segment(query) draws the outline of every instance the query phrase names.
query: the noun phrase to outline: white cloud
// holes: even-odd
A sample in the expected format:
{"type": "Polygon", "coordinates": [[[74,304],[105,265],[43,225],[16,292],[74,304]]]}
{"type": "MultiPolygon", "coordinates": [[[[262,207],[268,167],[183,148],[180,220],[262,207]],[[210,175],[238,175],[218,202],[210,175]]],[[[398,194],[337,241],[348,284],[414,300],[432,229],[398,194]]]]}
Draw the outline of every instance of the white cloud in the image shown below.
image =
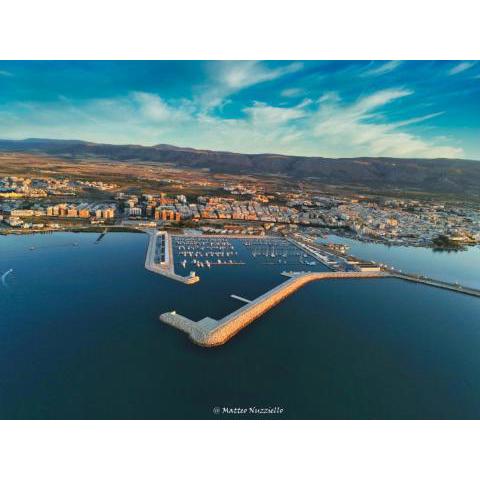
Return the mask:
{"type": "Polygon", "coordinates": [[[418,117],[414,117],[406,120],[396,122],[392,124],[396,128],[413,124],[425,121],[436,117],[444,114],[446,112],[436,112],[434,113],[433,113],[418,117]]]}
{"type": "Polygon", "coordinates": [[[187,108],[169,106],[160,96],[151,93],[139,92],[135,92],[131,95],[133,100],[137,105],[141,114],[148,120],[154,122],[177,121],[183,121],[189,119],[190,113],[187,108]]]}
{"type": "Polygon", "coordinates": [[[465,71],[469,69],[474,66],[476,62],[460,62],[460,63],[450,69],[447,73],[449,75],[455,75],[465,71]]]}
{"type": "Polygon", "coordinates": [[[252,86],[258,84],[277,79],[284,76],[298,71],[303,68],[302,62],[293,62],[287,65],[274,68],[267,67],[264,63],[257,61],[228,61],[226,62],[216,62],[211,64],[210,77],[208,84],[203,86],[199,99],[200,103],[206,108],[213,108],[223,104],[226,98],[241,90],[252,86]]]}
{"type": "Polygon", "coordinates": [[[378,109],[398,99],[413,94],[411,90],[401,89],[389,89],[380,91],[368,96],[364,97],[349,105],[344,105],[332,96],[329,101],[320,103],[319,109],[315,115],[312,122],[313,134],[327,154],[339,156],[386,156],[409,157],[461,157],[463,153],[462,149],[446,145],[437,145],[435,142],[423,139],[416,135],[399,130],[400,127],[427,120],[440,114],[439,112],[398,122],[389,123],[385,121],[372,122],[378,117],[378,109]]]}
{"type": "Polygon", "coordinates": [[[377,67],[372,68],[362,73],[361,76],[367,77],[370,76],[378,76],[386,74],[391,72],[398,68],[398,67],[404,62],[395,60],[396,61],[388,61],[377,67]]]}
{"type": "Polygon", "coordinates": [[[284,97],[291,98],[298,97],[304,94],[304,90],[299,88],[287,88],[289,89],[285,89],[279,94],[284,97]]]}
{"type": "Polygon", "coordinates": [[[361,98],[356,102],[355,102],[351,108],[351,111],[355,113],[362,114],[372,111],[379,107],[387,104],[395,100],[412,94],[413,92],[407,89],[395,89],[387,89],[381,90],[372,94],[361,98]]]}
{"type": "Polygon", "coordinates": [[[303,64],[299,62],[294,62],[287,65],[271,69],[267,68],[263,63],[256,61],[244,61],[246,62],[221,63],[219,81],[233,90],[239,90],[249,86],[278,78],[288,74],[296,72],[302,68],[303,64]]]}
{"type": "Polygon", "coordinates": [[[14,75],[11,72],[3,70],[0,70],[0,76],[5,76],[9,77],[14,75]]]}
{"type": "Polygon", "coordinates": [[[304,104],[291,108],[286,108],[274,107],[261,102],[254,102],[253,106],[245,108],[244,111],[255,125],[270,126],[287,123],[288,122],[305,116],[305,113],[302,109],[304,104]]]}
{"type": "Polygon", "coordinates": [[[340,98],[337,92],[331,91],[324,93],[318,100],[319,103],[333,101],[338,101],[341,99],[340,98]]]}

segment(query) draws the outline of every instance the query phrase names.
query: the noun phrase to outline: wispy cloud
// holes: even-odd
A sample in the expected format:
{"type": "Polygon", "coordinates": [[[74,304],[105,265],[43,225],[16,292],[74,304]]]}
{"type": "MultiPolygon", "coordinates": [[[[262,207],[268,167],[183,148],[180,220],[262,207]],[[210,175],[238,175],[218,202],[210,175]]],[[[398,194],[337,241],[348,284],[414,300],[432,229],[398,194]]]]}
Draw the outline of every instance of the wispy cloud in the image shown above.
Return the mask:
{"type": "Polygon", "coordinates": [[[220,82],[232,89],[237,90],[256,84],[276,79],[290,73],[298,72],[304,65],[300,62],[294,62],[287,65],[271,69],[265,66],[262,62],[252,61],[247,62],[221,63],[220,82]]]}
{"type": "Polygon", "coordinates": [[[362,97],[355,102],[350,109],[353,112],[357,114],[365,114],[372,111],[381,106],[383,106],[397,99],[407,96],[412,95],[414,91],[404,88],[393,88],[381,90],[367,96],[362,97]]]}
{"type": "Polygon", "coordinates": [[[405,120],[392,123],[392,124],[396,128],[413,124],[419,123],[439,116],[444,114],[446,112],[433,112],[435,113],[428,114],[423,116],[415,117],[405,120]]]}
{"type": "Polygon", "coordinates": [[[274,107],[262,102],[255,102],[252,107],[245,108],[244,111],[255,125],[266,126],[273,126],[286,123],[290,121],[304,117],[307,113],[302,108],[306,105],[303,103],[295,107],[289,108],[274,107]]]}
{"type": "Polygon", "coordinates": [[[9,72],[10,71],[0,70],[0,76],[10,77],[13,76],[13,73],[9,72]]]}
{"type": "Polygon", "coordinates": [[[397,69],[403,62],[395,60],[393,61],[388,61],[377,67],[372,68],[362,73],[361,76],[365,77],[376,76],[380,76],[391,72],[397,69]]]}
{"type": "Polygon", "coordinates": [[[462,157],[463,149],[446,145],[438,145],[434,142],[401,130],[400,127],[427,120],[441,113],[435,113],[398,122],[372,121],[377,119],[378,110],[394,101],[413,94],[413,91],[405,89],[389,89],[376,92],[366,97],[361,98],[351,104],[344,105],[340,100],[332,95],[327,101],[319,103],[320,107],[313,119],[313,134],[318,140],[327,154],[338,153],[345,156],[360,155],[410,157],[462,157]]]}
{"type": "Polygon", "coordinates": [[[291,98],[302,96],[304,94],[304,90],[300,88],[289,88],[281,91],[280,95],[284,97],[291,98]]]}
{"type": "Polygon", "coordinates": [[[172,106],[159,96],[151,93],[139,92],[135,92],[131,94],[131,99],[133,102],[132,108],[138,108],[139,112],[143,118],[154,123],[160,123],[173,121],[180,122],[189,119],[194,109],[189,102],[182,102],[182,105],[176,106],[172,106]]]}
{"type": "Polygon", "coordinates": [[[476,62],[460,62],[449,70],[447,73],[449,75],[456,75],[465,71],[469,69],[474,66],[476,62]]]}
{"type": "Polygon", "coordinates": [[[265,82],[274,80],[289,74],[297,72],[303,68],[303,63],[299,62],[295,62],[274,68],[269,68],[265,63],[257,61],[233,61],[231,62],[216,62],[211,66],[209,82],[201,88],[202,92],[199,98],[202,104],[209,108],[213,108],[222,104],[226,98],[246,88],[265,82]]]}

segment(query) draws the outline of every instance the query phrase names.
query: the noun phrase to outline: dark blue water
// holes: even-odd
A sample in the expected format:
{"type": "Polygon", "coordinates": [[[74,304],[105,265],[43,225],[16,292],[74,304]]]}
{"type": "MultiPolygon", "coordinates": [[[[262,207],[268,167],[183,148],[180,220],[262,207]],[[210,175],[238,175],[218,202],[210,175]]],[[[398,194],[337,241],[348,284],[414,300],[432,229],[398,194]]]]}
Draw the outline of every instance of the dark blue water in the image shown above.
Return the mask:
{"type": "MultiPolygon", "coordinates": [[[[480,301],[476,298],[391,279],[326,281],[309,284],[238,334],[232,341],[217,349],[203,349],[192,344],[184,334],[158,321],[158,314],[172,309],[191,318],[220,317],[243,304],[228,297],[232,293],[251,299],[284,279],[277,273],[284,268],[255,261],[246,265],[198,270],[202,282],[188,287],[147,271],[143,268],[147,237],[139,234],[109,234],[97,245],[93,234],[64,234],[0,237],[0,273],[13,267],[14,271],[0,287],[0,418],[162,419],[167,418],[238,418],[212,414],[213,407],[280,406],[285,411],[281,418],[480,418],[480,301]]],[[[246,255],[240,242],[237,246],[242,255],[246,255]]]]}

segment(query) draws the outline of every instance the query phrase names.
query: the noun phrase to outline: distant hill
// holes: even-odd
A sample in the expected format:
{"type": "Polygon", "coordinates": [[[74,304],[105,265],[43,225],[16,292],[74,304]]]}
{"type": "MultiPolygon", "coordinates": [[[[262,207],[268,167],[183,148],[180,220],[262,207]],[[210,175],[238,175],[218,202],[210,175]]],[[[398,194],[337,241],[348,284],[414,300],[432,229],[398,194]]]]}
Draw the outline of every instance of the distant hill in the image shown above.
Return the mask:
{"type": "Polygon", "coordinates": [[[433,159],[370,157],[348,158],[335,158],[292,156],[276,154],[245,154],[186,148],[162,144],[153,146],[100,144],[76,140],[59,140],[30,138],[25,140],[0,140],[0,151],[36,152],[68,158],[100,157],[123,162],[143,161],[172,163],[181,166],[197,168],[206,168],[219,173],[278,174],[298,179],[303,178],[315,179],[324,184],[333,185],[357,186],[373,189],[402,189],[438,193],[463,194],[476,197],[480,196],[480,161],[456,159],[433,159]]]}

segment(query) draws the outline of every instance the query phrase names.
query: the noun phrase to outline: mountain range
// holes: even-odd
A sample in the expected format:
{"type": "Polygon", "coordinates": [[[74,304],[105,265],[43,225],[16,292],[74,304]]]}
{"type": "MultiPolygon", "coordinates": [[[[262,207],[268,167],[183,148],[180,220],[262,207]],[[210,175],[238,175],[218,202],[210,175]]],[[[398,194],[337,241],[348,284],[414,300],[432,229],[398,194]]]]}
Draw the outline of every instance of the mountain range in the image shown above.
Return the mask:
{"type": "Polygon", "coordinates": [[[207,168],[216,173],[271,175],[279,175],[293,178],[314,180],[321,184],[386,190],[390,189],[434,193],[455,194],[465,196],[480,197],[480,161],[457,159],[431,159],[375,157],[335,158],[296,156],[276,154],[246,154],[198,149],[161,144],[153,146],[104,144],[75,140],[59,140],[30,138],[23,140],[0,140],[0,151],[42,153],[66,159],[84,159],[99,158],[123,162],[162,162],[190,168],[207,168]]]}

